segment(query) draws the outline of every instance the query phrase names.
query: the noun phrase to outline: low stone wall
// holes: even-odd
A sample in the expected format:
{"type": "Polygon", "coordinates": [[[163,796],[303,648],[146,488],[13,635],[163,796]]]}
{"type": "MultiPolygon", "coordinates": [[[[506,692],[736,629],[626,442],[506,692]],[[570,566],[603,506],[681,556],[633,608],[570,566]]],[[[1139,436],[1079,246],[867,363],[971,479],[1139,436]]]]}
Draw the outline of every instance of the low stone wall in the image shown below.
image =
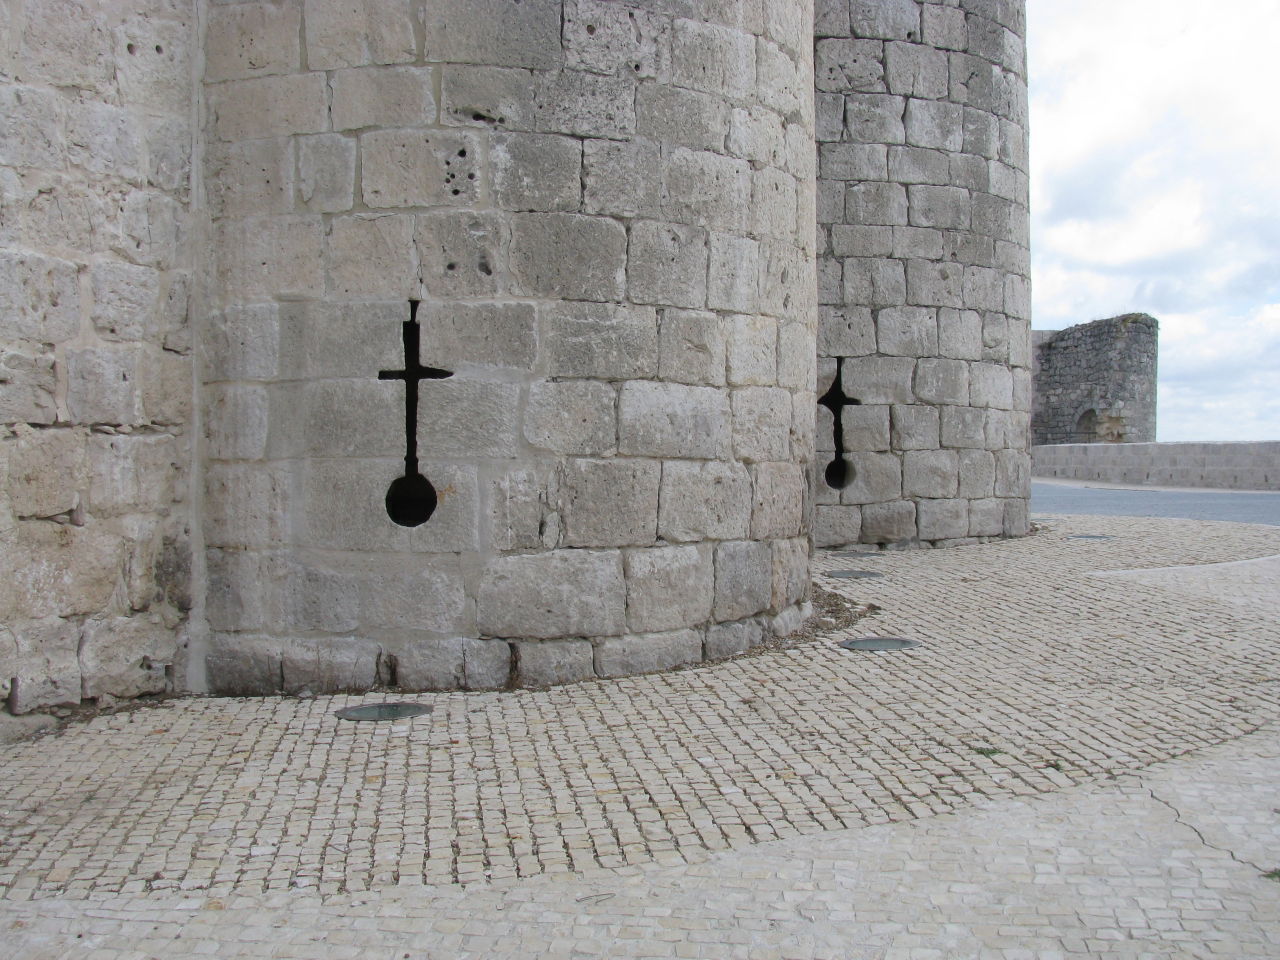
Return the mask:
{"type": "Polygon", "coordinates": [[[1248,490],[1280,490],[1280,442],[1184,442],[1180,443],[1111,443],[1040,445],[1032,447],[1033,477],[1070,479],[1180,487],[1201,487],[1248,490]]]}

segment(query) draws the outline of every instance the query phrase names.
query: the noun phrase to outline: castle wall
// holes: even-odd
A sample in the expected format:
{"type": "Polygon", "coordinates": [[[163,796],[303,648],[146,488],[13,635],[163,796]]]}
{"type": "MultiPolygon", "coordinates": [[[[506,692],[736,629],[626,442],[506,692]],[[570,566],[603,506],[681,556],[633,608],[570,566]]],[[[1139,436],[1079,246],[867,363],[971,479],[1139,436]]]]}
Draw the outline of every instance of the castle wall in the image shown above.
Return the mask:
{"type": "Polygon", "coordinates": [[[379,682],[409,689],[493,688],[650,671],[735,653],[797,625],[809,589],[807,476],[813,449],[815,327],[811,9],[793,0],[717,4],[460,0],[418,7],[417,3],[313,1],[210,6],[206,49],[208,176],[215,295],[203,338],[204,504],[212,690],[237,693],[365,688],[379,682]],[[424,364],[452,372],[419,384],[418,465],[439,496],[435,512],[418,527],[393,523],[383,496],[406,468],[405,383],[378,374],[403,369],[412,300],[424,364]]]}
{"type": "Polygon", "coordinates": [[[1180,442],[1172,443],[1135,442],[1125,443],[1058,444],[1033,447],[1033,476],[1137,485],[1244,490],[1280,490],[1280,442],[1180,442]]]}
{"type": "Polygon", "coordinates": [[[1029,334],[1027,128],[1024,4],[1015,0],[963,0],[945,3],[910,0],[834,0],[817,4],[816,37],[820,323],[818,394],[827,394],[840,364],[842,439],[849,466],[842,489],[831,486],[824,474],[836,447],[832,412],[818,411],[815,537],[817,545],[919,542],[942,544],[1026,533],[1029,490],[1028,422],[1031,403],[1029,334]]]}
{"type": "Polygon", "coordinates": [[[1033,441],[1036,445],[1103,442],[1152,443],[1156,438],[1158,322],[1146,314],[1128,314],[1071,327],[1061,331],[1035,331],[1034,406],[1032,424],[1033,441]]]}
{"type": "Polygon", "coordinates": [[[190,457],[191,335],[188,325],[192,38],[195,25],[191,0],[83,3],[66,0],[7,0],[0,21],[0,696],[14,712],[162,691],[172,686],[171,669],[181,661],[191,589],[187,481],[190,457]]]}

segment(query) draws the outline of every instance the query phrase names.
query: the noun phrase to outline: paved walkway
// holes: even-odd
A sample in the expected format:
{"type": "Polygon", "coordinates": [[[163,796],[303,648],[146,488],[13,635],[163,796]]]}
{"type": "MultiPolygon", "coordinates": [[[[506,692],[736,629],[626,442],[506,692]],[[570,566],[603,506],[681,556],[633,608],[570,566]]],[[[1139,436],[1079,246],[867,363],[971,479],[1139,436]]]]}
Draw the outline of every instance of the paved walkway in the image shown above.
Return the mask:
{"type": "Polygon", "coordinates": [[[881,609],[849,630],[726,663],[667,675],[503,695],[428,695],[434,715],[392,724],[348,724],[331,717],[336,706],[368,698],[297,700],[188,700],[93,721],[6,751],[0,803],[0,940],[19,958],[273,957],[382,958],[597,956],[837,958],[1280,957],[1280,883],[1263,876],[1280,866],[1280,595],[1276,575],[1280,529],[1172,520],[1065,518],[1025,541],[867,558],[825,554],[818,562],[820,584],[881,609]],[[834,641],[867,632],[911,636],[923,646],[896,654],[849,654],[834,641]],[[882,576],[858,579],[832,576],[849,568],[882,576]]]}

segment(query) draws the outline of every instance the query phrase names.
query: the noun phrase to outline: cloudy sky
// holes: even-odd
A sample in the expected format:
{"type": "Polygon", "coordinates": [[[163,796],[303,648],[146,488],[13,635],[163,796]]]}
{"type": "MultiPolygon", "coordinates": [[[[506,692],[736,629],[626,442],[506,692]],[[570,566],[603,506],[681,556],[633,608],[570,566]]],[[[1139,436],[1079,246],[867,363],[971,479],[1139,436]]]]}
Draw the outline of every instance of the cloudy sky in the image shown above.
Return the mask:
{"type": "Polygon", "coordinates": [[[1160,321],[1158,440],[1280,440],[1280,111],[1273,100],[1280,87],[1280,1],[1230,0],[1211,6],[1191,0],[1029,0],[1034,328],[1051,330],[1135,310],[1150,313],[1160,321]]]}

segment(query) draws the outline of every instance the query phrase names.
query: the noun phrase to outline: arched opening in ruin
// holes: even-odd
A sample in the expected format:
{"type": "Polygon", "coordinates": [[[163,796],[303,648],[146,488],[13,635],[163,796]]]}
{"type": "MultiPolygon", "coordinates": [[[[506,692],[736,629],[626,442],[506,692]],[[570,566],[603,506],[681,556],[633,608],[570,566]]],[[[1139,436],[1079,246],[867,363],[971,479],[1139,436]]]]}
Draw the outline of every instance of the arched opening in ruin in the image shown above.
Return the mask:
{"type": "Polygon", "coordinates": [[[1095,410],[1089,409],[1080,415],[1073,430],[1072,442],[1079,443],[1092,443],[1098,441],[1097,428],[1098,418],[1095,410]]]}

